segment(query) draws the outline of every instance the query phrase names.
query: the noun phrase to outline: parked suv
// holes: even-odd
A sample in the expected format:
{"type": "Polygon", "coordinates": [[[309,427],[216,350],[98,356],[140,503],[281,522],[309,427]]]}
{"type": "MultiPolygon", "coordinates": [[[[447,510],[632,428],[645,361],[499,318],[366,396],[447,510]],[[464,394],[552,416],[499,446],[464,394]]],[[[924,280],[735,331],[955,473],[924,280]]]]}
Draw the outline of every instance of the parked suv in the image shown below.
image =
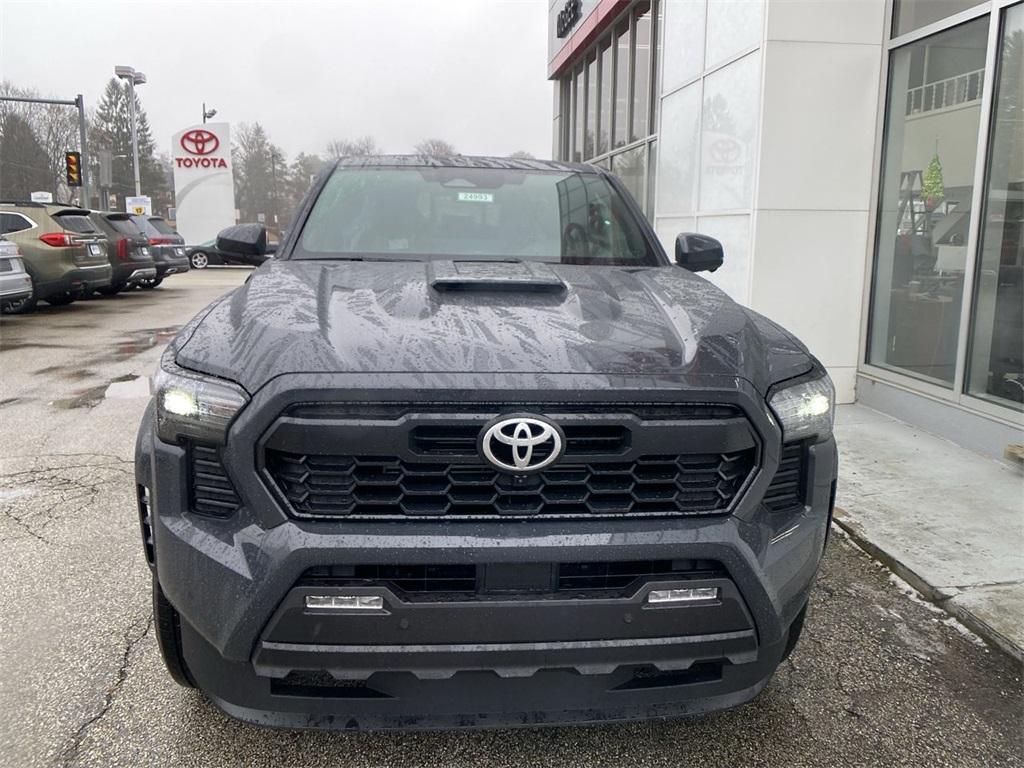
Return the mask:
{"type": "Polygon", "coordinates": [[[157,274],[154,260],[151,254],[148,239],[133,222],[130,214],[118,212],[92,212],[91,218],[97,228],[103,232],[108,240],[108,257],[112,271],[111,284],[98,290],[105,295],[113,295],[130,286],[138,285],[145,281],[155,280],[157,274]]]}
{"type": "Polygon", "coordinates": [[[132,220],[148,239],[156,270],[156,278],[142,280],[140,284],[142,288],[154,288],[162,283],[163,279],[169,275],[189,271],[189,261],[182,236],[162,217],[153,216],[132,215],[132,220]]]}
{"type": "MultiPolygon", "coordinates": [[[[169,672],[180,684],[197,686],[225,712],[256,724],[316,728],[451,727],[591,722],[697,713],[734,706],[757,696],[798,639],[827,533],[837,483],[832,384],[820,363],[792,335],[694,273],[722,265],[720,243],[704,235],[679,234],[673,264],[621,181],[593,165],[487,158],[378,157],[341,161],[312,188],[276,257],[189,322],[164,352],[137,441],[136,476],[144,553],[151,568],[158,642],[169,672]]],[[[245,224],[221,234],[218,248],[255,253],[265,250],[266,230],[245,224]]]]}
{"type": "Polygon", "coordinates": [[[40,299],[54,305],[64,305],[110,284],[111,270],[107,258],[107,240],[95,227],[89,218],[89,211],[66,205],[25,202],[0,202],[0,232],[17,245],[33,282],[34,296],[5,312],[30,312],[40,299]]]}

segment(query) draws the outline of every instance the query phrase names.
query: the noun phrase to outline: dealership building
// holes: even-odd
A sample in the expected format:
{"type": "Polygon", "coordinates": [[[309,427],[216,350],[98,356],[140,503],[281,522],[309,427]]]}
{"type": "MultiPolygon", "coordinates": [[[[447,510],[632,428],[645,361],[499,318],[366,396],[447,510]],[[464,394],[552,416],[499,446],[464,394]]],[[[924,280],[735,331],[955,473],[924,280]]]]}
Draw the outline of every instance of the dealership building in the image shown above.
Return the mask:
{"type": "Polygon", "coordinates": [[[725,245],[725,265],[709,277],[732,296],[793,330],[828,367],[842,402],[858,401],[986,453],[1000,456],[1008,443],[1020,443],[1024,416],[1024,320],[1022,228],[1024,224],[1024,2],[1010,0],[552,0],[549,9],[548,75],[554,81],[553,152],[556,158],[590,162],[616,172],[641,203],[669,254],[680,231],[695,231],[715,236],[725,245]]]}

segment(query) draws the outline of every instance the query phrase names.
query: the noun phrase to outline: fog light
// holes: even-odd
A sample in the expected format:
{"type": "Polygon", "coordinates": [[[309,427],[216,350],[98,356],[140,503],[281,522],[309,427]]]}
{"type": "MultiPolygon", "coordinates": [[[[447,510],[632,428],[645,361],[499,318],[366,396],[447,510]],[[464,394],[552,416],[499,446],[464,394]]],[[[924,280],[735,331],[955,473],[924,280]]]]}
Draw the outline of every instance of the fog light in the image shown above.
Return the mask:
{"type": "Polygon", "coordinates": [[[345,595],[331,596],[309,595],[305,597],[305,604],[307,608],[318,609],[347,610],[383,610],[383,598],[379,596],[363,595],[345,595]]]}
{"type": "Polygon", "coordinates": [[[647,603],[654,604],[686,603],[713,600],[718,599],[718,587],[702,587],[700,588],[689,588],[658,590],[653,590],[648,594],[647,603]]]}

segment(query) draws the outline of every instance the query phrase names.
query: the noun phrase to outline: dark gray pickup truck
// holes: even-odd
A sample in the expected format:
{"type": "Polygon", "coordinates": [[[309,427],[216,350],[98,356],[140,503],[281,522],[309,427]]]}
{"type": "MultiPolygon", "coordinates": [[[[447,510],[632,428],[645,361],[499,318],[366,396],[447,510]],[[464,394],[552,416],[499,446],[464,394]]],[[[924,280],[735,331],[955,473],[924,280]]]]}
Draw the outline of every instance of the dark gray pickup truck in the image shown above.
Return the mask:
{"type": "MultiPolygon", "coordinates": [[[[798,640],[826,538],[836,489],[833,386],[821,365],[796,338],[693,273],[722,265],[722,246],[704,235],[680,234],[672,263],[622,183],[598,167],[566,163],[482,158],[377,157],[343,160],[317,180],[275,258],[192,320],[165,351],[136,446],[138,507],[161,650],[170,674],[239,719],[272,726],[350,729],[474,727],[594,722],[682,715],[736,706],[757,696],[798,640]]],[[[255,224],[222,232],[219,247],[259,255],[267,234],[255,224]]]]}

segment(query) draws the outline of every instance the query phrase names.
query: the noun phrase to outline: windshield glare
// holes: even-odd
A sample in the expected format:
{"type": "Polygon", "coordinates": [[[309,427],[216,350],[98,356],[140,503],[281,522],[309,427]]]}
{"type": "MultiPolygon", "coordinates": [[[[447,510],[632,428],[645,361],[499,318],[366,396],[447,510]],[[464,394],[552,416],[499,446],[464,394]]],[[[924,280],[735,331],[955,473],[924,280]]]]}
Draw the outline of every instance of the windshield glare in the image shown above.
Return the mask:
{"type": "Polygon", "coordinates": [[[517,260],[555,263],[633,266],[658,264],[637,221],[617,191],[600,174],[569,171],[535,171],[480,168],[425,167],[419,168],[337,168],[317,199],[303,229],[294,258],[362,258],[388,260],[517,260]]]}

